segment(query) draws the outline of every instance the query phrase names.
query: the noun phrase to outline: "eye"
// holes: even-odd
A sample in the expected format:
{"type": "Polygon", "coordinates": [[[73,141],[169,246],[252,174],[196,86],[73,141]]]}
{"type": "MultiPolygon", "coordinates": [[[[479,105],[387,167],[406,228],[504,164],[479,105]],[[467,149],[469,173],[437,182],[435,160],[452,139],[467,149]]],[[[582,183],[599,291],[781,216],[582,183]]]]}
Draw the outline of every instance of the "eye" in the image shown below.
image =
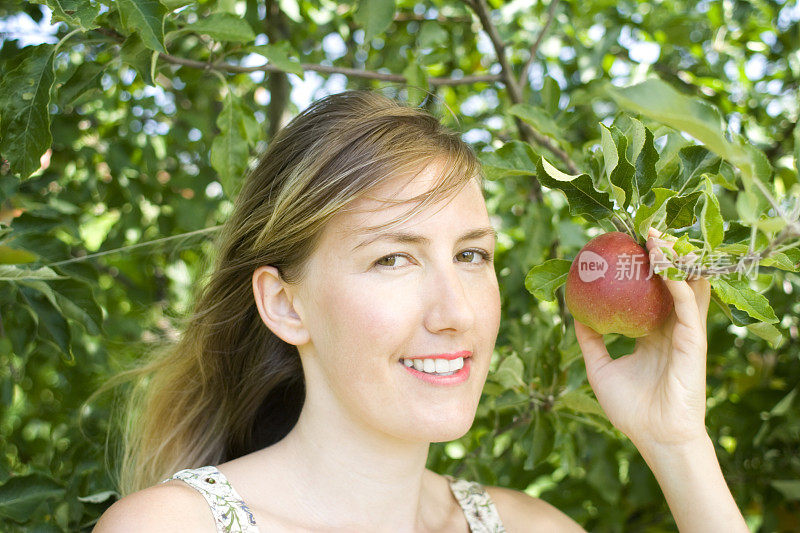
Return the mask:
{"type": "Polygon", "coordinates": [[[468,249],[458,253],[456,257],[465,257],[464,253],[469,260],[477,256],[482,259],[479,261],[465,261],[468,263],[476,263],[474,264],[488,263],[492,262],[493,259],[490,253],[484,250],[478,249],[468,249]]]}
{"type": "MultiPolygon", "coordinates": [[[[478,266],[482,265],[486,263],[491,263],[493,259],[492,254],[482,249],[468,249],[460,252],[455,256],[458,258],[466,258],[468,261],[458,261],[463,263],[472,264],[478,266]],[[474,260],[475,256],[481,259],[478,261],[474,260]]],[[[406,254],[394,253],[383,257],[375,261],[374,265],[384,269],[393,270],[401,268],[395,264],[397,258],[407,258],[406,254]]]]}
{"type": "Polygon", "coordinates": [[[407,257],[403,254],[393,254],[386,256],[379,259],[374,263],[377,266],[391,270],[394,270],[400,267],[394,265],[395,258],[402,257],[407,257]],[[389,264],[382,263],[384,262],[389,264]]]}

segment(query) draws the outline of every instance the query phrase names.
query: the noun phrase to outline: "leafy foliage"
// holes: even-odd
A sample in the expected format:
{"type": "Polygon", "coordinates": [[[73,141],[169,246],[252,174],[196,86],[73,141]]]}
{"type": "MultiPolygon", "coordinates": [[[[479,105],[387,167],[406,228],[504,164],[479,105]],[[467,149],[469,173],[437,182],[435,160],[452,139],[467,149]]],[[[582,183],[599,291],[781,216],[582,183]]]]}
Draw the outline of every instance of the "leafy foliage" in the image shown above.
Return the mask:
{"type": "MultiPolygon", "coordinates": [[[[642,1],[471,2],[390,0],[315,1],[45,0],[37,4],[13,1],[0,5],[0,21],[49,15],[58,23],[54,40],[34,45],[5,34],[0,49],[0,254],[0,517],[6,530],[87,530],[117,495],[106,466],[104,444],[113,394],[82,404],[107,378],[142,355],[157,339],[174,337],[193,290],[214,255],[208,238],[228,214],[244,170],[278,128],[302,108],[289,93],[300,80],[325,86],[313,96],[348,88],[375,87],[438,113],[448,125],[463,132],[485,164],[487,205],[500,234],[495,257],[504,313],[491,370],[472,430],[457,441],[432,444],[428,468],[529,492],[554,504],[591,531],[673,531],[675,526],[651,473],[632,445],[609,424],[591,392],[560,287],[571,259],[597,231],[623,230],[643,239],[651,225],[676,236],[676,261],[693,253],[712,280],[714,302],[708,320],[708,427],[733,494],[754,532],[800,530],[800,454],[798,302],[800,259],[792,216],[798,197],[800,42],[797,3],[664,0],[656,6],[642,1]]],[[[629,339],[608,338],[612,356],[629,353],[629,339]]]]}

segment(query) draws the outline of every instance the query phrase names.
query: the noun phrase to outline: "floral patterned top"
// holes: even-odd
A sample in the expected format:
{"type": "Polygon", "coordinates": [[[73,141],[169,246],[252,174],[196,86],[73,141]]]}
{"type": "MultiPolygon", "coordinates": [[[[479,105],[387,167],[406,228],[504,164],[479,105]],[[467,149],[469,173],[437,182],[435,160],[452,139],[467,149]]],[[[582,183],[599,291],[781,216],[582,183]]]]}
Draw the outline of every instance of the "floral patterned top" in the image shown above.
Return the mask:
{"type": "MultiPolygon", "coordinates": [[[[259,533],[252,512],[222,473],[214,466],[204,466],[194,469],[185,469],[177,472],[171,477],[162,481],[181,480],[201,493],[208,503],[214,518],[218,533],[259,533]]],[[[448,481],[452,492],[462,508],[472,533],[506,533],[496,508],[488,493],[479,483],[444,475],[448,481]]]]}

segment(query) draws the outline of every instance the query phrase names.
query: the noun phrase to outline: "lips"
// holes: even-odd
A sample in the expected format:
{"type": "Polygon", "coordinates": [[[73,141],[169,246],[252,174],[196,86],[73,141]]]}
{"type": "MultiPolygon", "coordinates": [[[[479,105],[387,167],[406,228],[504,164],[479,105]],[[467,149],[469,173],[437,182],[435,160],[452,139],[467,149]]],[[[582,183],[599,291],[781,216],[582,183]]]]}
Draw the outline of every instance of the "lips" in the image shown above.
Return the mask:
{"type": "Polygon", "coordinates": [[[472,352],[465,350],[463,351],[451,353],[434,354],[414,355],[406,356],[401,359],[441,359],[452,360],[460,357],[467,358],[472,357],[472,352]]]}

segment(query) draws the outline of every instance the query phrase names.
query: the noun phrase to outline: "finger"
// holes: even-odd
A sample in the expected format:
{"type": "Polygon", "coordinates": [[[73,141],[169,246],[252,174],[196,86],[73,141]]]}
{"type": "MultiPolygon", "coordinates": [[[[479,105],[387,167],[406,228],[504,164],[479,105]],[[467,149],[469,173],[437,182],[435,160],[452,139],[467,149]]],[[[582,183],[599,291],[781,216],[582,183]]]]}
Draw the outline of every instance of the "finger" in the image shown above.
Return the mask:
{"type": "Polygon", "coordinates": [[[699,278],[699,279],[688,281],[687,282],[695,295],[699,312],[702,320],[704,331],[706,328],[708,311],[709,309],[711,294],[711,288],[709,280],[704,278],[699,278]]]}
{"type": "MultiPolygon", "coordinates": [[[[694,292],[687,281],[681,280],[672,280],[665,276],[661,276],[672,297],[675,311],[678,322],[691,329],[698,336],[705,338],[705,329],[697,298],[694,292]]],[[[652,265],[662,265],[669,264],[660,248],[654,244],[650,249],[650,260],[652,265]]]]}
{"type": "Polygon", "coordinates": [[[613,361],[608,352],[603,339],[603,336],[577,320],[574,320],[576,336],[584,358],[587,369],[587,374],[591,376],[600,370],[600,368],[613,361]]]}
{"type": "MultiPolygon", "coordinates": [[[[710,298],[710,284],[706,279],[699,277],[689,276],[685,282],[693,293],[703,331],[705,334],[710,298]]],[[[671,236],[661,233],[653,227],[649,229],[647,247],[651,256],[651,264],[653,267],[658,266],[664,269],[671,265],[662,252],[664,247],[670,250],[674,250],[673,243],[663,239],[671,236]]],[[[690,265],[700,258],[695,253],[691,253],[676,259],[682,263],[690,265]]],[[[667,283],[668,289],[670,286],[675,287],[675,283],[667,283]]],[[[671,282],[674,280],[669,280],[664,276],[664,282],[671,282]]]]}

